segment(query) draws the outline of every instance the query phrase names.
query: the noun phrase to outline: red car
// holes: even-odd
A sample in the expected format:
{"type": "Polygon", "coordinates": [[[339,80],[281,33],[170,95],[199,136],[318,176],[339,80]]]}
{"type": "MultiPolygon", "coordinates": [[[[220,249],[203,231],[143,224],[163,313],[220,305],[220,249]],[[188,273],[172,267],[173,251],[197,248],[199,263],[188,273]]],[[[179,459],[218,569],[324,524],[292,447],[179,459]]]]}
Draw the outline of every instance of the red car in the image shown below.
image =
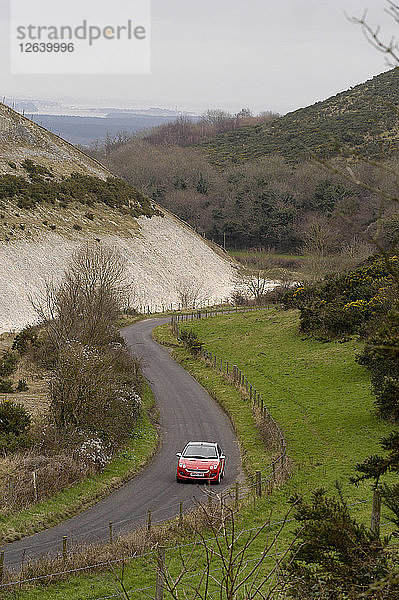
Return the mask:
{"type": "Polygon", "coordinates": [[[178,459],[176,478],[177,482],[200,480],[205,480],[214,483],[220,483],[224,475],[225,465],[225,457],[218,443],[212,442],[192,442],[187,443],[182,453],[177,453],[178,459]]]}

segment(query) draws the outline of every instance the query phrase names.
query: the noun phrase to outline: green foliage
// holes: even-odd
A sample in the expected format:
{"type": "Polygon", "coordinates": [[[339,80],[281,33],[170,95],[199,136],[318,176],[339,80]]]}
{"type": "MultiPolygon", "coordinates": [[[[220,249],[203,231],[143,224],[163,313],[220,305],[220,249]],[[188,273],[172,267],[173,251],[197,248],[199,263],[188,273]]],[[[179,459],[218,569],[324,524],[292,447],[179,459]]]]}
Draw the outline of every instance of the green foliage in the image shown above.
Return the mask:
{"type": "Polygon", "coordinates": [[[393,282],[397,272],[399,257],[393,256],[388,259],[377,255],[367,260],[363,266],[351,272],[328,277],[320,283],[306,286],[300,286],[288,292],[283,299],[283,303],[286,308],[300,308],[300,327],[302,331],[320,338],[329,339],[339,338],[356,333],[366,332],[366,326],[369,327],[388,312],[394,292],[393,282]]]}
{"type": "Polygon", "coordinates": [[[232,163],[241,163],[262,156],[273,154],[282,154],[289,162],[297,162],[313,153],[320,158],[328,158],[337,155],[343,147],[367,157],[376,157],[392,155],[398,151],[397,115],[396,109],[399,80],[398,69],[393,69],[351,89],[314,105],[294,111],[268,124],[261,124],[222,134],[204,143],[202,147],[209,159],[218,166],[225,166],[232,163]]]}
{"type": "Polygon", "coordinates": [[[29,388],[25,379],[20,379],[18,382],[16,389],[17,392],[29,391],[29,388]]]}
{"type": "Polygon", "coordinates": [[[37,346],[39,342],[38,327],[36,326],[28,326],[16,335],[13,342],[12,346],[12,350],[16,350],[22,355],[26,353],[30,348],[37,346]]]}
{"type": "Polygon", "coordinates": [[[378,484],[381,477],[391,472],[399,475],[399,432],[395,431],[388,436],[382,438],[380,442],[381,447],[387,454],[386,456],[374,455],[370,456],[361,463],[358,463],[355,468],[358,473],[358,475],[350,480],[354,483],[357,483],[361,481],[373,479],[376,486],[378,484]]]}
{"type": "Polygon", "coordinates": [[[20,404],[8,400],[0,402],[0,451],[5,452],[14,451],[18,448],[26,445],[28,440],[27,434],[31,423],[31,419],[25,408],[20,404]]]}
{"type": "Polygon", "coordinates": [[[7,379],[0,378],[0,393],[14,393],[15,389],[14,391],[13,383],[11,380],[7,379]]]}
{"type": "Polygon", "coordinates": [[[327,213],[331,213],[340,200],[352,195],[352,191],[340,183],[334,182],[328,179],[326,179],[317,183],[313,194],[308,205],[309,208],[313,209],[317,209],[321,212],[327,213]]]}
{"type": "Polygon", "coordinates": [[[29,415],[24,407],[20,404],[8,400],[0,402],[0,434],[6,434],[21,435],[29,429],[31,420],[29,415]]]}
{"type": "Polygon", "coordinates": [[[360,594],[366,592],[371,584],[388,574],[388,557],[385,551],[385,545],[380,539],[362,524],[358,523],[350,514],[349,508],[341,498],[327,497],[324,490],[320,489],[313,492],[309,503],[299,496],[293,497],[291,501],[295,504],[295,519],[300,524],[296,532],[297,538],[291,551],[291,559],[288,564],[288,571],[292,579],[290,583],[290,597],[302,600],[315,599],[324,600],[345,600],[359,598],[360,594]]]}
{"type": "Polygon", "coordinates": [[[191,328],[190,330],[185,329],[181,329],[179,335],[179,339],[193,354],[197,354],[201,350],[203,343],[191,328]]]}
{"type": "Polygon", "coordinates": [[[381,480],[384,480],[385,476],[391,473],[397,475],[399,474],[399,431],[394,431],[388,436],[382,438],[380,442],[381,448],[385,453],[383,456],[378,454],[372,455],[366,458],[363,462],[356,464],[357,475],[351,478],[351,482],[357,485],[359,482],[372,480],[374,489],[379,487],[384,504],[391,512],[390,519],[399,529],[399,484],[390,484],[384,483],[380,486],[381,480]]]}
{"type": "Polygon", "coordinates": [[[399,421],[399,313],[397,307],[394,311],[390,311],[377,331],[377,332],[370,336],[363,351],[357,358],[358,362],[370,370],[372,377],[372,383],[374,392],[376,396],[376,404],[380,415],[384,418],[391,419],[395,421],[399,421]]]}
{"type": "Polygon", "coordinates": [[[8,174],[0,176],[0,199],[16,198],[19,207],[25,209],[34,209],[37,203],[48,202],[53,204],[57,202],[64,207],[69,201],[76,201],[90,206],[96,202],[102,202],[111,207],[121,209],[136,217],[143,215],[150,217],[156,214],[160,214],[152,205],[149,199],[123,180],[113,177],[108,177],[106,181],[94,176],[77,173],[73,173],[67,178],[57,181],[53,178],[53,174],[45,167],[35,164],[27,159],[22,165],[29,175],[29,181],[23,177],[8,174]]]}
{"type": "Polygon", "coordinates": [[[39,176],[54,177],[53,173],[48,169],[45,166],[36,164],[30,159],[26,159],[21,165],[27,172],[32,180],[33,180],[39,176]]]}
{"type": "Polygon", "coordinates": [[[4,350],[2,355],[0,359],[0,377],[2,378],[11,376],[15,372],[17,368],[18,362],[18,357],[16,353],[11,350],[4,350]]]}

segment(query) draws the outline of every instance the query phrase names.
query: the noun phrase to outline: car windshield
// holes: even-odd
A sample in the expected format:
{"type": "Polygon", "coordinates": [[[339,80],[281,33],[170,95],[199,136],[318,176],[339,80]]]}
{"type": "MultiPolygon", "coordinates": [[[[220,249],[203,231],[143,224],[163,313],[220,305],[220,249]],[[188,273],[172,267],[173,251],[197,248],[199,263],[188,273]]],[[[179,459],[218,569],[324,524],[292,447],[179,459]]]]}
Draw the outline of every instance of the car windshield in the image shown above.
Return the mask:
{"type": "Polygon", "coordinates": [[[194,444],[187,446],[182,455],[187,458],[202,458],[204,459],[217,458],[216,450],[214,446],[210,446],[198,445],[194,444]]]}

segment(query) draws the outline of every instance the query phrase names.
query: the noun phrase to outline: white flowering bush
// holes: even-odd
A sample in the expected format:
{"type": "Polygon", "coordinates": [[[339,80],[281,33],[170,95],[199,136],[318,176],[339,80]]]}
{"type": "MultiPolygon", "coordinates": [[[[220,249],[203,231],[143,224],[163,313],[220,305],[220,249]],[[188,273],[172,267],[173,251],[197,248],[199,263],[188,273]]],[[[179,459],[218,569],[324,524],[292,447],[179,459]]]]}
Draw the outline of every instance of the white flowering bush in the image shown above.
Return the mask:
{"type": "Polygon", "coordinates": [[[80,458],[86,465],[90,464],[101,470],[112,460],[112,452],[108,445],[103,442],[99,437],[92,437],[85,440],[77,451],[77,453],[80,458]]]}

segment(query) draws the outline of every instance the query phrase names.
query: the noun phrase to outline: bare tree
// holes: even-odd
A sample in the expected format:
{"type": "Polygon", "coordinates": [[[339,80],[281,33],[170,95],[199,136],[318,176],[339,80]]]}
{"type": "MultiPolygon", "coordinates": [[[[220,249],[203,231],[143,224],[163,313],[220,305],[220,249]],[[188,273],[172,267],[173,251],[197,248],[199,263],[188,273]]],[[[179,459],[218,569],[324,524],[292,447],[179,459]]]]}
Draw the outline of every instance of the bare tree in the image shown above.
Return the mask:
{"type": "Polygon", "coordinates": [[[40,298],[30,299],[41,322],[45,324],[47,333],[54,348],[58,349],[68,340],[77,340],[83,344],[102,345],[114,340],[116,331],[115,323],[121,309],[126,303],[129,289],[125,277],[125,262],[116,248],[87,244],[75,252],[60,283],[46,282],[44,294],[40,298]]]}
{"type": "Polygon", "coordinates": [[[206,302],[207,295],[201,285],[194,281],[183,280],[179,283],[177,287],[177,291],[180,307],[184,310],[197,308],[204,304],[205,300],[206,302]]]}
{"type": "MultiPolygon", "coordinates": [[[[236,520],[236,511],[219,496],[209,493],[210,502],[198,503],[197,509],[202,517],[192,529],[196,539],[189,549],[185,546],[178,547],[176,560],[169,566],[165,549],[157,546],[157,559],[149,562],[151,566],[157,574],[157,588],[155,600],[162,598],[163,588],[173,600],[214,600],[234,600],[240,598],[247,600],[261,599],[266,600],[282,598],[288,582],[285,576],[286,560],[297,536],[280,551],[279,542],[292,508],[287,513],[274,530],[269,518],[264,524],[246,531],[238,528],[236,520]]],[[[130,599],[130,592],[125,585],[123,570],[120,575],[112,568],[115,581],[115,586],[122,598],[130,599]]]]}

